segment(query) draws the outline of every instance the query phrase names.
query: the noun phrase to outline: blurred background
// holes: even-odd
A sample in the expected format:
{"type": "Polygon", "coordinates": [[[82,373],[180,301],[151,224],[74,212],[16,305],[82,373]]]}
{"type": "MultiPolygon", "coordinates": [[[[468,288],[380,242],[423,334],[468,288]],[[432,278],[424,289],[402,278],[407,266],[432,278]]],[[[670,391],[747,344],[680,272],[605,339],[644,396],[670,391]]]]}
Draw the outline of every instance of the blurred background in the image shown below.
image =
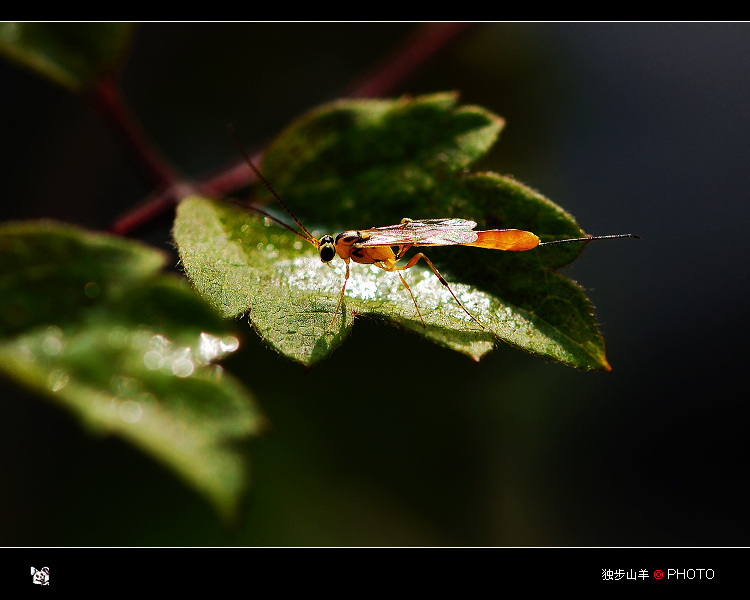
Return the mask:
{"type": "MultiPolygon", "coordinates": [[[[269,434],[253,443],[253,489],[242,525],[228,532],[208,505],[170,473],[125,443],[88,434],[65,412],[7,382],[0,382],[0,545],[44,546],[255,545],[487,545],[516,546],[747,545],[747,397],[743,398],[749,290],[750,24],[525,24],[475,25],[393,94],[459,90],[464,103],[480,104],[507,119],[497,147],[475,167],[514,175],[572,213],[589,234],[634,232],[643,239],[592,244],[564,273],[587,288],[606,340],[612,373],[582,373],[500,346],[478,364],[388,325],[362,319],[334,357],[308,372],[266,348],[245,321],[237,321],[243,348],[224,365],[244,380],[273,424],[269,434]]],[[[139,27],[123,76],[124,95],[145,128],[174,164],[190,177],[202,178],[239,158],[226,126],[233,122],[247,146],[263,144],[304,111],[334,97],[417,28],[417,24],[246,24],[149,24],[139,27]]],[[[0,63],[4,135],[2,220],[54,218],[101,230],[152,191],[142,186],[106,126],[81,99],[9,64],[0,63]]],[[[171,253],[169,217],[135,235],[171,253]]]]}

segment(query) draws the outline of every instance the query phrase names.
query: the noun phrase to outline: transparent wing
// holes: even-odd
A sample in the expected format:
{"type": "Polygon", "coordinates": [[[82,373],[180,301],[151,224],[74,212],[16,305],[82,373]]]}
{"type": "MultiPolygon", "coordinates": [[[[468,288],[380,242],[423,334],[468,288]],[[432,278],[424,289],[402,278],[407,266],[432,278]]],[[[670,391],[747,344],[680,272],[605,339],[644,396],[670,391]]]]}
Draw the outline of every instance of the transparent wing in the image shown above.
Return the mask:
{"type": "Polygon", "coordinates": [[[408,220],[400,224],[359,231],[364,236],[368,236],[367,240],[354,244],[355,247],[408,245],[421,246],[462,245],[477,241],[478,235],[473,229],[477,222],[461,219],[425,219],[423,220],[408,220]]]}

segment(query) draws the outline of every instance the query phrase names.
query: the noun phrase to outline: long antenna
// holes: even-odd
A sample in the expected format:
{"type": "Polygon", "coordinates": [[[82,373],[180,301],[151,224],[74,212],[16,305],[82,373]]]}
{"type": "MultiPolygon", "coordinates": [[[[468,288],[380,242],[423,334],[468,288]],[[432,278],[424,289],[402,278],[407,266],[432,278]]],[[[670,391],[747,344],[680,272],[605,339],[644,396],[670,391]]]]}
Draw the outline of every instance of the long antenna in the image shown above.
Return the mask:
{"type": "MultiPolygon", "coordinates": [[[[306,235],[309,241],[316,240],[296,217],[262,174],[257,167],[253,164],[241,143],[234,129],[233,125],[230,124],[228,127],[235,144],[244,160],[251,169],[258,179],[265,186],[278,202],[306,235]]],[[[277,219],[257,209],[252,209],[280,223],[277,219]]],[[[285,225],[283,225],[289,229],[292,229],[285,225]]]]}
{"type": "Polygon", "coordinates": [[[244,208],[251,210],[263,216],[263,217],[271,220],[308,242],[312,243],[316,248],[320,246],[315,239],[306,237],[289,225],[265,211],[253,205],[243,205],[244,208]]]}
{"type": "Polygon", "coordinates": [[[640,239],[640,236],[633,234],[617,234],[613,235],[589,236],[581,238],[577,238],[540,242],[538,246],[564,243],[579,242],[586,242],[605,239],[628,238],[640,239]]]}

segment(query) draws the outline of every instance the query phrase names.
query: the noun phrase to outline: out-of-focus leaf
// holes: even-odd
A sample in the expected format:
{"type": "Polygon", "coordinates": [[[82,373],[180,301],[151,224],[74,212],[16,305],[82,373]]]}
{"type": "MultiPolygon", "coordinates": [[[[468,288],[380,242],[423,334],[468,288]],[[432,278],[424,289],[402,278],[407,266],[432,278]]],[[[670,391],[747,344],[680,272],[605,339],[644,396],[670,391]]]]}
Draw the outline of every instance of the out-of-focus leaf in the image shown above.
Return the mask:
{"type": "Polygon", "coordinates": [[[6,22],[0,24],[0,51],[5,57],[42,75],[74,91],[79,91],[94,83],[107,71],[116,67],[128,48],[135,26],[130,23],[72,23],[6,22]]]}
{"type": "Polygon", "coordinates": [[[50,222],[7,223],[0,227],[0,364],[0,369],[6,376],[48,397],[72,412],[94,432],[118,434],[163,463],[212,502],[226,520],[236,516],[239,501],[248,484],[247,453],[237,446],[261,430],[262,418],[249,392],[215,362],[239,346],[226,324],[177,277],[160,274],[165,255],[138,243],[50,222]]]}

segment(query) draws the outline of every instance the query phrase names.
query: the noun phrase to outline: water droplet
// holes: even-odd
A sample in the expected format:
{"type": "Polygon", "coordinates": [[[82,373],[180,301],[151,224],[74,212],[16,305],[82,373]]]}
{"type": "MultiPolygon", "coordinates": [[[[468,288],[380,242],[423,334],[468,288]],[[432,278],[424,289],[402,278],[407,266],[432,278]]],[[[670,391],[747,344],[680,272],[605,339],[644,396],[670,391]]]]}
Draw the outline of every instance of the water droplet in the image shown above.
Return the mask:
{"type": "Polygon", "coordinates": [[[110,387],[115,396],[126,396],[124,397],[132,396],[138,392],[140,388],[140,385],[137,379],[124,376],[113,376],[110,382],[110,387]]]}
{"type": "Polygon", "coordinates": [[[57,392],[64,388],[68,384],[70,379],[68,374],[64,371],[59,369],[57,369],[50,372],[47,383],[49,388],[52,392],[57,392]]]}
{"type": "Polygon", "coordinates": [[[153,350],[149,350],[144,356],[143,360],[146,367],[151,370],[155,370],[159,369],[162,363],[162,358],[161,354],[153,350]]]}
{"type": "Polygon", "coordinates": [[[205,363],[209,363],[221,358],[229,353],[235,352],[239,346],[239,340],[232,336],[227,336],[223,338],[219,338],[210,334],[203,332],[200,336],[199,347],[198,352],[200,360],[205,363]]]}
{"type": "Polygon", "coordinates": [[[44,353],[50,356],[55,356],[62,350],[64,334],[60,328],[55,326],[49,326],[46,331],[45,336],[41,344],[41,348],[44,353]]]}
{"type": "Polygon", "coordinates": [[[172,364],[172,373],[179,377],[189,377],[194,371],[194,365],[192,361],[188,358],[179,358],[174,360],[172,364]]]}
{"type": "Polygon", "coordinates": [[[223,368],[219,365],[214,365],[210,371],[208,375],[209,380],[219,381],[221,379],[223,372],[223,368]]]}
{"type": "Polygon", "coordinates": [[[140,421],[143,415],[143,411],[140,404],[132,400],[126,400],[120,403],[118,409],[118,413],[120,417],[124,422],[132,424],[140,421]]]}

